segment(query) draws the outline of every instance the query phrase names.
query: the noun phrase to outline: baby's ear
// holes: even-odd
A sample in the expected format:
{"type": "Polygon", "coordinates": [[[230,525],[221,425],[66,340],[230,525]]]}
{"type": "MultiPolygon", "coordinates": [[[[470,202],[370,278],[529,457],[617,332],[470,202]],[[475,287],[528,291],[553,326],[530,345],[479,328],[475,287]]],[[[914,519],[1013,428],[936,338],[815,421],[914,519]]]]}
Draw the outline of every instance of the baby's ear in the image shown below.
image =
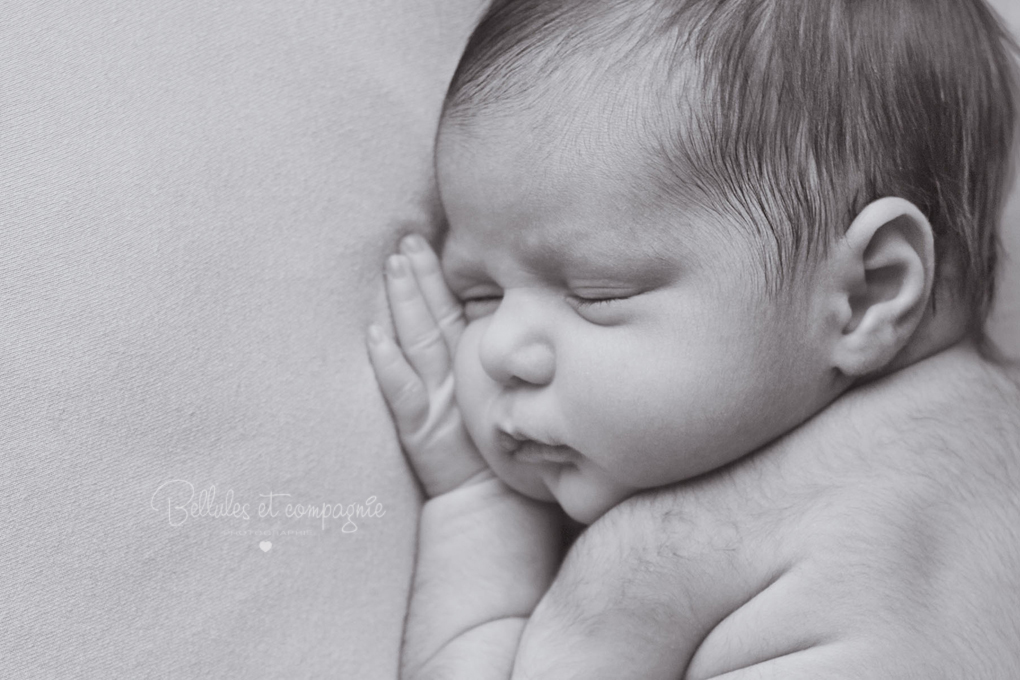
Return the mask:
{"type": "Polygon", "coordinates": [[[832,359],[836,368],[852,378],[862,377],[885,367],[910,340],[925,314],[933,288],[935,261],[933,232],[929,221],[914,204],[902,198],[886,197],[869,204],[856,218],[834,250],[841,333],[836,340],[832,359]]]}

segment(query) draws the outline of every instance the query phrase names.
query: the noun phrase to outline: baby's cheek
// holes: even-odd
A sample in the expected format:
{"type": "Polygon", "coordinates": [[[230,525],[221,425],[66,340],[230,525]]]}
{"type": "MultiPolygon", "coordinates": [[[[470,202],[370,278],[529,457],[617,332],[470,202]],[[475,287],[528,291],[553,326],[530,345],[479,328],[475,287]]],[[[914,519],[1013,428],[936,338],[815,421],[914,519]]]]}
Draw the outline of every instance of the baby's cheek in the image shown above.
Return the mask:
{"type": "Polygon", "coordinates": [[[454,360],[455,396],[467,429],[481,449],[484,444],[479,440],[485,429],[483,404],[488,402],[485,393],[485,375],[479,359],[478,347],[481,334],[477,324],[470,324],[463,333],[457,347],[454,360]]]}
{"type": "Polygon", "coordinates": [[[686,406],[678,395],[684,388],[676,384],[664,392],[657,388],[657,376],[644,376],[640,382],[620,371],[613,371],[606,364],[599,373],[581,374],[569,391],[572,396],[561,403],[562,411],[574,434],[575,447],[618,483],[630,488],[650,488],[685,477],[683,461],[677,458],[683,448],[677,443],[689,434],[684,427],[686,406]]]}

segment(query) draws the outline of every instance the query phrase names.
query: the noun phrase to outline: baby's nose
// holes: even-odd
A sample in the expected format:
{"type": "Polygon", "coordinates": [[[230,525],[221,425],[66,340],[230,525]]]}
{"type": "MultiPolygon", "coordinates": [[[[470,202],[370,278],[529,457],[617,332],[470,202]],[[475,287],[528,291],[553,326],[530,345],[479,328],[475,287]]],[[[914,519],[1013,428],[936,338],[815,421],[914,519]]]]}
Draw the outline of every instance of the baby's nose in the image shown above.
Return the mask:
{"type": "Polygon", "coordinates": [[[552,382],[555,371],[555,356],[553,348],[534,314],[530,314],[526,305],[510,296],[505,297],[491,318],[482,338],[480,349],[480,357],[483,368],[493,380],[502,384],[521,382],[533,385],[546,385],[552,382]]]}
{"type": "Polygon", "coordinates": [[[493,380],[505,384],[513,383],[518,381],[534,385],[546,385],[552,382],[554,371],[554,362],[552,352],[547,348],[540,345],[529,345],[498,356],[490,355],[487,361],[483,354],[483,365],[487,373],[493,380]]]}

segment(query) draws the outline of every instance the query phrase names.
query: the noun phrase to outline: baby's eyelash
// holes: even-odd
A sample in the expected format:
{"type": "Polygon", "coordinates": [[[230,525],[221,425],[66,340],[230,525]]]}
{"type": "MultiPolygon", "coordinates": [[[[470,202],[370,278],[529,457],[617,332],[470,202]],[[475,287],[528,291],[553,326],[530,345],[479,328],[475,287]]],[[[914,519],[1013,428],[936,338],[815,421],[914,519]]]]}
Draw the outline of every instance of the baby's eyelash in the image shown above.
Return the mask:
{"type": "Polygon", "coordinates": [[[502,294],[495,294],[491,295],[480,295],[459,298],[463,307],[465,318],[469,322],[492,313],[498,306],[502,299],[502,294]]]}
{"type": "Polygon", "coordinates": [[[595,295],[582,296],[575,293],[568,293],[567,302],[579,313],[590,321],[600,320],[605,322],[627,308],[624,303],[635,296],[640,295],[642,291],[621,290],[619,294],[611,294],[613,291],[605,291],[610,294],[598,294],[602,291],[592,291],[595,295]],[[623,305],[621,308],[616,305],[623,305]]]}
{"type": "Polygon", "coordinates": [[[492,294],[494,295],[486,295],[466,297],[459,297],[459,299],[462,304],[475,303],[480,303],[500,301],[502,299],[502,295],[492,294]]]}
{"type": "Polygon", "coordinates": [[[609,304],[609,303],[620,300],[625,298],[612,297],[600,298],[587,298],[575,295],[571,296],[571,297],[575,305],[582,308],[591,308],[609,304]]]}
{"type": "Polygon", "coordinates": [[[633,297],[637,293],[626,293],[618,295],[605,295],[597,297],[588,297],[575,294],[570,294],[568,298],[571,304],[579,310],[593,311],[619,303],[633,297]]]}

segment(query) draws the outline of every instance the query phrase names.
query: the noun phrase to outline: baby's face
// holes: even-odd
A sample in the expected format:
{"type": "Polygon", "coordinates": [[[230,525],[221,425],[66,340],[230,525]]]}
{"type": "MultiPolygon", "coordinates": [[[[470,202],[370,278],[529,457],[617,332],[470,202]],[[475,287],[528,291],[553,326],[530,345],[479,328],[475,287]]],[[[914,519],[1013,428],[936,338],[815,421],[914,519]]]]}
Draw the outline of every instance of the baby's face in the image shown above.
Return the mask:
{"type": "Polygon", "coordinates": [[[762,445],[802,421],[817,408],[821,390],[813,382],[818,357],[804,297],[780,304],[766,300],[753,251],[733,227],[690,214],[653,210],[625,190],[625,162],[615,166],[541,145],[511,129],[492,126],[483,133],[444,129],[437,154],[440,188],[451,229],[441,258],[449,285],[464,303],[468,324],[455,356],[457,398],[470,434],[491,467],[511,487],[536,499],[555,500],[575,519],[588,524],[635,491],[677,482],[718,467],[762,445]]]}

